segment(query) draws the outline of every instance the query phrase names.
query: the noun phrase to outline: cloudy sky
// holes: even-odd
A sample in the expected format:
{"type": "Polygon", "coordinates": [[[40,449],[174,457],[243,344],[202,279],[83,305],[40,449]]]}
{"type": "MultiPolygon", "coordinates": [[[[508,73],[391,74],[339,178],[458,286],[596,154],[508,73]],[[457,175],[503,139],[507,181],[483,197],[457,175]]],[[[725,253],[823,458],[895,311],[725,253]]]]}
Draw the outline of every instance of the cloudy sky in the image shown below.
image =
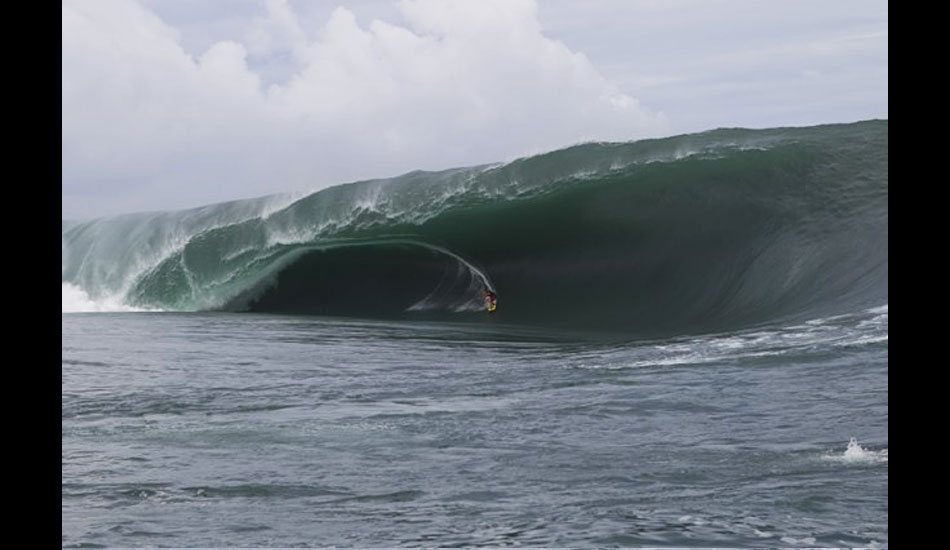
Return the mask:
{"type": "Polygon", "coordinates": [[[886,0],[772,0],[325,0],[64,0],[62,4],[62,194],[64,218],[84,218],[143,210],[173,209],[282,192],[311,190],[349,181],[507,160],[591,140],[623,141],[729,127],[797,126],[888,117],[888,21],[886,0]]]}

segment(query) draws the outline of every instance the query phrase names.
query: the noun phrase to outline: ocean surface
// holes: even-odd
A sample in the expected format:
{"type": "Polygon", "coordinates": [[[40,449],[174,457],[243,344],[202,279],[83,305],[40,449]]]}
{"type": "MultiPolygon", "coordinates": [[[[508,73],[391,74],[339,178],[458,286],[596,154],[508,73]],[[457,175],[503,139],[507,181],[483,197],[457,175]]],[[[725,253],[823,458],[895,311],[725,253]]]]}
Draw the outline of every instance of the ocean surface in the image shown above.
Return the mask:
{"type": "Polygon", "coordinates": [[[85,221],[63,220],[62,411],[62,542],[64,547],[519,546],[888,547],[888,237],[887,120],[850,124],[759,130],[730,129],[631,143],[592,143],[505,163],[346,184],[301,196],[278,195],[175,212],[142,213],[85,221]],[[483,289],[498,293],[498,311],[484,312],[483,289]]]}

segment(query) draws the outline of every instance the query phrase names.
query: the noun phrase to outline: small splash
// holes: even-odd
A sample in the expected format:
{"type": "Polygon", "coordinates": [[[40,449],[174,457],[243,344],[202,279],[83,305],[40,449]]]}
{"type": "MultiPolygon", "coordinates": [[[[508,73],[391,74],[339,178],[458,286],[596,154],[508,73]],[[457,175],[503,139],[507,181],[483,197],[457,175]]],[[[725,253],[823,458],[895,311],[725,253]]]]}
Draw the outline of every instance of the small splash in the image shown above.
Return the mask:
{"type": "Polygon", "coordinates": [[[849,463],[871,463],[888,462],[888,449],[877,451],[869,450],[862,447],[858,442],[856,438],[851,437],[846,449],[843,454],[834,454],[826,456],[827,459],[832,460],[849,463]]]}

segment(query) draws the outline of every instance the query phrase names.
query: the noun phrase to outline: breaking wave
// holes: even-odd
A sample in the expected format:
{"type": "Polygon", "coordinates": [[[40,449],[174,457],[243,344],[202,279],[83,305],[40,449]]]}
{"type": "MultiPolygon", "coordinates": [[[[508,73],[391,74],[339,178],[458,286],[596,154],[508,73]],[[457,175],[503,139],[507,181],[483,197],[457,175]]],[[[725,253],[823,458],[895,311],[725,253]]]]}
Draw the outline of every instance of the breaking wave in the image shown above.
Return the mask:
{"type": "Polygon", "coordinates": [[[589,143],[504,164],[430,172],[336,186],[299,198],[277,196],[220,204],[176,212],[144,213],[85,221],[63,221],[63,312],[72,310],[66,298],[88,310],[129,309],[257,311],[390,318],[487,319],[480,296],[483,286],[498,292],[498,309],[490,318],[507,323],[608,330],[647,335],[726,330],[785,320],[802,320],[855,311],[887,304],[888,242],[888,121],[868,121],[852,124],[760,130],[730,129],[631,143],[589,143]]]}

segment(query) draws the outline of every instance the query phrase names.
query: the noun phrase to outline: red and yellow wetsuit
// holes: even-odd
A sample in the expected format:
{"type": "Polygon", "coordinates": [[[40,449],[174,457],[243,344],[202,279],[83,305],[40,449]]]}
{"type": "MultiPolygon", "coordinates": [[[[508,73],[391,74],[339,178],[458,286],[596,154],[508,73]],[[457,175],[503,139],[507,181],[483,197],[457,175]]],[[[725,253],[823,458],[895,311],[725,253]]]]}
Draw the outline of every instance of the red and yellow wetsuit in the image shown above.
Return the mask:
{"type": "Polygon", "coordinates": [[[497,297],[495,293],[489,290],[484,290],[484,296],[486,301],[487,309],[490,313],[491,312],[495,311],[496,307],[497,297]]]}

